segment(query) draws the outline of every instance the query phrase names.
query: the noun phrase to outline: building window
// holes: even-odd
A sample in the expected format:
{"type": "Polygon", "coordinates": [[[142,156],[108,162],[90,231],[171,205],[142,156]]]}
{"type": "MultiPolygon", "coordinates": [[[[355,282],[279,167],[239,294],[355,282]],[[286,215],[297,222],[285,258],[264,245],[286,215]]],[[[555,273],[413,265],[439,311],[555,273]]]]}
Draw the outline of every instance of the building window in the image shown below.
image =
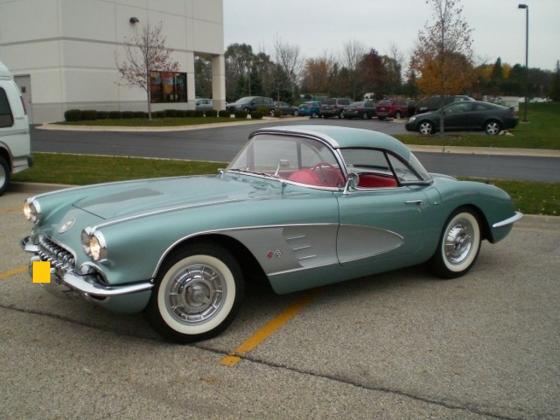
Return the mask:
{"type": "Polygon", "coordinates": [[[187,80],[186,73],[168,72],[161,72],[151,72],[150,82],[151,100],[152,103],[162,103],[183,102],[187,102],[187,80]]]}

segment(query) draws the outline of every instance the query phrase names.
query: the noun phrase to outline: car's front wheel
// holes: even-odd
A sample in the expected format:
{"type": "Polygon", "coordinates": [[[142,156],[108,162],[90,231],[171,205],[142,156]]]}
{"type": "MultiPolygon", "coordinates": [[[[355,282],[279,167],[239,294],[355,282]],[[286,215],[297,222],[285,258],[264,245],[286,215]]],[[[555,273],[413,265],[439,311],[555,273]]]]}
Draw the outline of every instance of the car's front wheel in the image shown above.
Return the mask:
{"type": "Polygon", "coordinates": [[[492,120],[493,121],[488,121],[485,125],[485,130],[486,134],[491,135],[497,135],[499,134],[501,130],[501,126],[499,122],[498,121],[492,120]]]}
{"type": "Polygon", "coordinates": [[[481,244],[481,232],[480,223],[476,215],[470,209],[459,209],[453,213],[447,221],[442,232],[438,248],[436,252],[430,261],[430,266],[433,273],[442,278],[450,279],[458,277],[463,275],[471,269],[479,253],[481,244]]]}
{"type": "Polygon", "coordinates": [[[186,343],[207,339],[218,335],[233,321],[243,296],[244,283],[241,270],[236,260],[225,248],[209,243],[201,243],[186,246],[173,254],[163,265],[156,279],[156,284],[146,311],[148,320],[155,330],[165,338],[175,342],[186,343]]]}
{"type": "Polygon", "coordinates": [[[4,157],[0,156],[0,195],[2,195],[6,190],[10,181],[10,166],[9,164],[4,157]]]}
{"type": "Polygon", "coordinates": [[[400,111],[397,111],[395,114],[395,119],[401,119],[401,115],[400,111]]]}
{"type": "Polygon", "coordinates": [[[434,124],[429,121],[423,121],[419,124],[418,129],[419,133],[423,135],[430,135],[433,133],[434,129],[434,124]]]}
{"type": "Polygon", "coordinates": [[[365,120],[370,119],[370,118],[367,112],[364,112],[362,116],[363,119],[365,120]]]}

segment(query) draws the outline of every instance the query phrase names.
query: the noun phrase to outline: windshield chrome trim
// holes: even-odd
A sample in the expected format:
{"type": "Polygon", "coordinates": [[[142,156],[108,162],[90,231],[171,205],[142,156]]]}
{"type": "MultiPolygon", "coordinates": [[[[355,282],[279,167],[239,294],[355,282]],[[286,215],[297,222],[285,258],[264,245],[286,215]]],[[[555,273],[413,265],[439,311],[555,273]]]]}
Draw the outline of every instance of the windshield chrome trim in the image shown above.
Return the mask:
{"type": "Polygon", "coordinates": [[[344,187],[324,187],[305,184],[300,183],[282,178],[277,178],[271,175],[272,176],[263,175],[248,171],[226,169],[226,173],[233,175],[244,175],[254,177],[271,181],[275,181],[279,182],[283,184],[288,184],[317,190],[330,191],[342,191],[344,187]]]}

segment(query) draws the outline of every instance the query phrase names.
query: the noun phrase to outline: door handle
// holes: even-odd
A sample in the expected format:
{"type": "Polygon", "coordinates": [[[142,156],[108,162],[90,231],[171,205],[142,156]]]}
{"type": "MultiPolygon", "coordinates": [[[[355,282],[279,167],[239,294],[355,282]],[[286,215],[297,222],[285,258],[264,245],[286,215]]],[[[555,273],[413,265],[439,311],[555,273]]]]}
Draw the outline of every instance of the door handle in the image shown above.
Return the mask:
{"type": "Polygon", "coordinates": [[[409,200],[404,202],[406,203],[404,204],[413,205],[421,205],[423,204],[423,200],[409,200]]]}

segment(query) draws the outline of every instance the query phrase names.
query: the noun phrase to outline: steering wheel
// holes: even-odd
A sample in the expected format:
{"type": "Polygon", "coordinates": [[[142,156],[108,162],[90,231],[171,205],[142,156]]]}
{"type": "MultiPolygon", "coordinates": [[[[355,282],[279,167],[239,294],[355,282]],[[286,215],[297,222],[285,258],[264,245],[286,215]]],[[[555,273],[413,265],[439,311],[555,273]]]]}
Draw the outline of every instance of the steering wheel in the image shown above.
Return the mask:
{"type": "Polygon", "coordinates": [[[321,161],[312,167],[311,170],[315,172],[318,172],[322,183],[327,185],[330,184],[329,176],[330,174],[335,175],[337,187],[341,183],[342,179],[339,169],[333,165],[325,161],[321,161]],[[324,170],[327,168],[328,172],[324,170]]]}

